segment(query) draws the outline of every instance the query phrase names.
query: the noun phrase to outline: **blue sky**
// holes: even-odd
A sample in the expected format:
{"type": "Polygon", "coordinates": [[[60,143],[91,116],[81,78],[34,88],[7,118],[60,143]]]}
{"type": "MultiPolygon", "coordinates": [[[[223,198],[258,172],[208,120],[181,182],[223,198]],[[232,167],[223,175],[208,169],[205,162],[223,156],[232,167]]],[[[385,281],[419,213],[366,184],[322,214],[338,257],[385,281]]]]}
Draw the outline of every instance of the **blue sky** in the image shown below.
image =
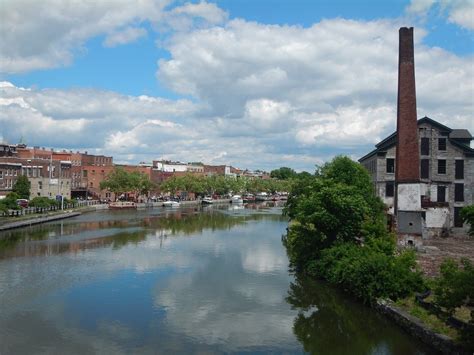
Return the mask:
{"type": "Polygon", "coordinates": [[[261,0],[185,1],[147,0],[138,5],[122,0],[79,5],[65,1],[50,0],[40,3],[33,1],[6,1],[2,5],[0,80],[4,81],[0,97],[0,138],[15,143],[21,135],[30,144],[61,148],[82,149],[113,155],[116,161],[135,162],[163,157],[185,161],[204,160],[211,163],[227,163],[242,167],[269,169],[284,165],[308,170],[337,154],[347,154],[356,159],[394,129],[396,90],[397,31],[400,26],[414,26],[416,38],[418,105],[419,116],[427,115],[450,126],[472,130],[473,88],[474,10],[472,1],[430,0],[396,1],[303,1],[261,0]]]}

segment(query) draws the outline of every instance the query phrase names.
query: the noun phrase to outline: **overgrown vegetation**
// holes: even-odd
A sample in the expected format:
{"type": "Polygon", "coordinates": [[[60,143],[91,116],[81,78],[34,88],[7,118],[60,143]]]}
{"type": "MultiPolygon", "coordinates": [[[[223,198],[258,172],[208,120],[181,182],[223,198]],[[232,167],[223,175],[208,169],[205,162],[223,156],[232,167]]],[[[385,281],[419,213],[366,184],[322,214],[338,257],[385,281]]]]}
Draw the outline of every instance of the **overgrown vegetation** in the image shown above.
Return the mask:
{"type": "Polygon", "coordinates": [[[474,237],[474,205],[464,207],[461,211],[461,217],[464,223],[466,223],[470,225],[469,235],[474,237]]]}
{"type": "Polygon", "coordinates": [[[370,177],[364,168],[347,157],[340,156],[318,169],[314,175],[306,176],[295,182],[291,191],[285,212],[292,220],[284,241],[292,266],[298,271],[322,278],[339,285],[365,302],[372,302],[380,297],[396,299],[421,289],[423,285],[421,274],[417,269],[413,253],[408,251],[397,253],[394,236],[386,231],[383,202],[373,192],[370,177]]]}

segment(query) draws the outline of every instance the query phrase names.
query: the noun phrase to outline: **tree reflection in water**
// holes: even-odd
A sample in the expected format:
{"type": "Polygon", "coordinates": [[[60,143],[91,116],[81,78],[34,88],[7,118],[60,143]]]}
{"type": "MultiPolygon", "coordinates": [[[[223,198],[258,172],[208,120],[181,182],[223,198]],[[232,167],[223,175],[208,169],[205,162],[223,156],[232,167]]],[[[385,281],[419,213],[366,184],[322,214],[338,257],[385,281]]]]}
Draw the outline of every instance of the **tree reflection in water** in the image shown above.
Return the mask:
{"type": "Polygon", "coordinates": [[[324,282],[297,274],[295,281],[291,283],[286,300],[294,309],[300,311],[294,320],[293,331],[298,340],[303,346],[305,351],[312,354],[425,354],[416,350],[421,345],[415,342],[409,344],[395,326],[372,309],[361,304],[324,282]]]}
{"type": "Polygon", "coordinates": [[[182,209],[158,214],[151,214],[147,211],[141,211],[137,213],[128,213],[116,212],[85,216],[81,218],[55,222],[6,232],[0,235],[0,259],[10,257],[27,256],[50,255],[68,252],[76,252],[101,247],[111,247],[115,249],[119,249],[129,244],[136,245],[150,237],[159,237],[161,241],[171,236],[186,235],[200,235],[205,230],[228,230],[237,225],[246,223],[253,220],[268,219],[281,219],[280,215],[266,215],[250,213],[239,215],[229,215],[221,211],[213,209],[205,211],[197,209],[182,209]]]}

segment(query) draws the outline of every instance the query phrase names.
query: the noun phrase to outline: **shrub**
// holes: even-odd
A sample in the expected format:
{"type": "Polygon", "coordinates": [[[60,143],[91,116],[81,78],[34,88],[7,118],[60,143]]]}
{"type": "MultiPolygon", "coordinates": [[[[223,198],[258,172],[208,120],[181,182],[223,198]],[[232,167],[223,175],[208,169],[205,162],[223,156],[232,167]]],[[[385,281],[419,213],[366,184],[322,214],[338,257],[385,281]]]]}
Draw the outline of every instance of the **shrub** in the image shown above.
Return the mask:
{"type": "Polygon", "coordinates": [[[309,272],[316,276],[326,279],[330,282],[336,284],[365,302],[369,303],[379,298],[390,298],[394,300],[405,297],[416,291],[421,291],[424,286],[421,273],[416,268],[415,254],[411,251],[406,251],[397,256],[394,254],[395,250],[389,246],[394,244],[389,241],[383,242],[378,241],[372,245],[359,246],[353,243],[345,243],[337,245],[323,251],[320,259],[312,263],[309,272]]]}
{"type": "Polygon", "coordinates": [[[461,217],[464,223],[466,223],[470,225],[469,235],[474,236],[474,205],[464,207],[461,211],[461,217]]]}
{"type": "Polygon", "coordinates": [[[22,208],[18,206],[17,201],[20,198],[18,194],[14,192],[10,192],[12,193],[7,194],[5,198],[1,200],[0,201],[0,209],[3,213],[10,209],[11,210],[17,210],[22,208]]]}
{"type": "Polygon", "coordinates": [[[29,204],[31,207],[48,208],[52,206],[57,206],[58,204],[58,202],[56,200],[50,199],[47,197],[36,197],[32,199],[29,204]]]}

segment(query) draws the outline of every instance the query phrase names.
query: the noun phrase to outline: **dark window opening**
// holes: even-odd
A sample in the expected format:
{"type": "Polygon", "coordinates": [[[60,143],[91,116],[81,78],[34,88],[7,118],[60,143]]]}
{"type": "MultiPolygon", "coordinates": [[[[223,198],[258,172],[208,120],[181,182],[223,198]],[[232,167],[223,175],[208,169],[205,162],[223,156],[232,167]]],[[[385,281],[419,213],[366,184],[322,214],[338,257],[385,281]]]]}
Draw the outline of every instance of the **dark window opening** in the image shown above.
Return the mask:
{"type": "Polygon", "coordinates": [[[393,197],[394,195],[394,190],[395,184],[394,186],[394,181],[387,181],[386,184],[386,191],[385,196],[388,197],[393,197]]]}
{"type": "Polygon", "coordinates": [[[446,160],[443,159],[439,159],[438,162],[438,174],[446,174],[446,160]]]}
{"type": "Polygon", "coordinates": [[[455,184],[455,202],[463,202],[464,200],[464,184],[455,184]]]}
{"type": "Polygon", "coordinates": [[[429,179],[429,159],[421,159],[421,178],[424,179],[429,179]]]}
{"type": "Polygon", "coordinates": [[[455,163],[455,179],[464,179],[464,160],[456,160],[455,163]]]}
{"type": "Polygon", "coordinates": [[[460,214],[462,207],[454,207],[454,227],[463,227],[463,221],[460,214]]]}
{"type": "Polygon", "coordinates": [[[446,138],[438,138],[438,150],[441,151],[446,151],[446,138]]]}
{"type": "Polygon", "coordinates": [[[421,155],[429,155],[430,150],[429,147],[429,138],[421,138],[421,155]]]}
{"type": "Polygon", "coordinates": [[[446,202],[446,186],[437,186],[437,201],[440,202],[446,202]]]}
{"type": "Polygon", "coordinates": [[[391,158],[387,158],[386,161],[386,172],[389,173],[394,173],[395,171],[395,159],[391,158]]]}

